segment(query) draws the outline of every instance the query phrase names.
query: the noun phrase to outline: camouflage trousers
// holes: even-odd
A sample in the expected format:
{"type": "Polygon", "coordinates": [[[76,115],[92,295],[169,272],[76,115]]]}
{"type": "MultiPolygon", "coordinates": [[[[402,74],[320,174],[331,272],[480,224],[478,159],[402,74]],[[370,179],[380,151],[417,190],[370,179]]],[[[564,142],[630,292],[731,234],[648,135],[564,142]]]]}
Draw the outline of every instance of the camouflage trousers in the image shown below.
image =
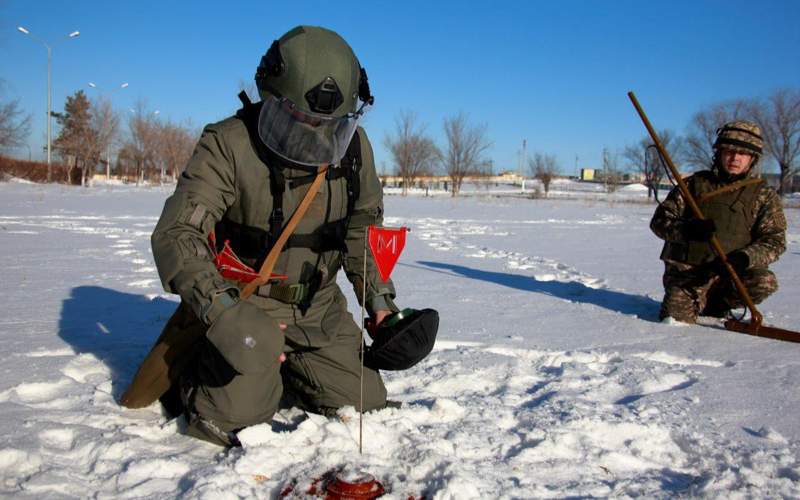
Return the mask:
{"type": "MultiPolygon", "coordinates": [[[[738,293],[732,280],[729,276],[716,274],[706,267],[681,264],[666,263],[663,278],[665,294],[660,311],[660,320],[669,317],[688,323],[695,323],[697,316],[706,316],[723,317],[728,310],[741,307],[745,305],[738,293]]],[[[777,277],[766,268],[751,268],[739,275],[754,303],[759,304],[778,289],[777,277]]]]}

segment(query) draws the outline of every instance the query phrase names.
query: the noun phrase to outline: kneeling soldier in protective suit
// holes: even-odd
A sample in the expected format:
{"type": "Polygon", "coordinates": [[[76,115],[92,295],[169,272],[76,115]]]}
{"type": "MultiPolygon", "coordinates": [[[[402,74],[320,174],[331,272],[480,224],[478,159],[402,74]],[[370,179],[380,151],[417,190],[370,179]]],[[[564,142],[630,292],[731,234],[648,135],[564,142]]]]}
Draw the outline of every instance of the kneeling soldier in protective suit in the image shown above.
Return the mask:
{"type": "MultiPolygon", "coordinates": [[[[187,330],[203,330],[171,391],[180,395],[181,409],[188,417],[190,435],[225,445],[237,444],[235,433],[243,427],[270,421],[281,402],[326,415],[345,405],[360,405],[360,329],[347,310],[346,300],[335,280],[342,266],[375,325],[395,311],[393,284],[381,282],[371,256],[363,276],[366,227],[382,224],[382,193],[368,136],[357,123],[372,100],[366,74],[349,45],[337,34],[324,28],[300,26],[288,32],[270,46],[257,69],[256,82],[262,102],[250,104],[248,100],[237,115],[206,127],[152,235],[153,253],[165,290],[181,295],[182,305],[170,323],[187,330]],[[316,195],[277,259],[274,272],[287,278],[260,286],[250,298],[242,299],[236,283],[223,277],[212,261],[226,242],[243,263],[257,270],[304,196],[322,164],[330,165],[316,195]],[[363,280],[366,284],[366,297],[361,297],[363,280]],[[215,244],[208,243],[213,231],[215,244]]],[[[364,411],[385,407],[387,393],[378,371],[364,368],[364,411]]]]}
{"type": "Polygon", "coordinates": [[[736,121],[726,124],[717,131],[712,169],[698,172],[687,179],[687,184],[706,219],[702,220],[693,217],[678,189],[673,190],[655,212],[650,227],[657,236],[665,241],[661,257],[665,264],[663,280],[665,291],[660,313],[661,320],[670,317],[683,322],[694,323],[698,315],[724,318],[730,310],[745,306],[728,273],[713,251],[709,242],[714,234],[718,237],[728,260],[742,280],[754,302],[758,304],[778,289],[776,276],[766,268],[785,251],[786,221],[779,196],[761,180],[752,176],[753,168],[762,154],[763,140],[758,125],[745,121],[736,121]]]}

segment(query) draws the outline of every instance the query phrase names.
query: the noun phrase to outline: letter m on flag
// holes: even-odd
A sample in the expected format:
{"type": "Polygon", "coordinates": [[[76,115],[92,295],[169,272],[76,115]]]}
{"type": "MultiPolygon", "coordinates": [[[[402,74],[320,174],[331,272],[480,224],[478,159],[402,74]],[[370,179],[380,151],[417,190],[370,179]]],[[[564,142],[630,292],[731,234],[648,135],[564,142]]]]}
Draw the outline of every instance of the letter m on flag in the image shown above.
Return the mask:
{"type": "Polygon", "coordinates": [[[377,267],[383,282],[387,281],[404,247],[405,243],[407,228],[403,227],[399,228],[384,228],[373,226],[369,226],[368,231],[368,243],[373,255],[377,267]]]}

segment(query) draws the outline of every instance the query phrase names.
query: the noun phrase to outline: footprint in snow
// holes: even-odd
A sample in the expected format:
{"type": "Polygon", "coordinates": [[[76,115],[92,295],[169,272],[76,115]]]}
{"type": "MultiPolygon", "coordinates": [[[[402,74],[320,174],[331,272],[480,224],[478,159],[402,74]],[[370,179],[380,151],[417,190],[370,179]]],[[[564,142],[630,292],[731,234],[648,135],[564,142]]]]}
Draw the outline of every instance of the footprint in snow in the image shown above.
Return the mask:
{"type": "Polygon", "coordinates": [[[697,379],[682,373],[670,373],[663,376],[648,380],[643,381],[639,386],[635,393],[621,398],[614,404],[625,405],[633,403],[647,396],[655,394],[676,391],[686,389],[697,383],[697,379]]]}

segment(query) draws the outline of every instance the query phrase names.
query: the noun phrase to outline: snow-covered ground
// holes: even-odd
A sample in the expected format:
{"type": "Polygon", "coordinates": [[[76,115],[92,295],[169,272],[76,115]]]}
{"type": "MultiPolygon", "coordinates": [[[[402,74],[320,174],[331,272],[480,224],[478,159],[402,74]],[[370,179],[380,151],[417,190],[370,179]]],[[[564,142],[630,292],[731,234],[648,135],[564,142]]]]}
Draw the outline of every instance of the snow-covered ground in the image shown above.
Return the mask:
{"type": "MultiPolygon", "coordinates": [[[[149,247],[149,237],[170,188],[97,187],[88,189],[0,182],[0,243],[4,292],[0,310],[0,495],[18,498],[274,498],[294,477],[304,482],[340,465],[375,474],[390,491],[386,498],[516,498],[620,496],[800,497],[800,390],[800,345],[730,333],[714,322],[702,327],[657,323],[661,286],[660,244],[647,228],[653,205],[592,200],[536,200],[502,197],[386,197],[387,225],[407,225],[412,231],[394,275],[400,306],[438,308],[442,318],[435,352],[410,371],[385,374],[391,397],[404,406],[364,416],[364,455],[358,453],[358,417],[352,408],[342,410],[337,420],[285,410],[274,422],[242,431],[243,448],[227,451],[178,434],[180,422],[165,420],[157,406],[134,412],[114,403],[175,306],[175,298],[161,292],[149,247]]],[[[789,209],[788,251],[774,267],[782,289],[760,306],[767,323],[800,330],[800,239],[798,210],[789,209]]]]}

